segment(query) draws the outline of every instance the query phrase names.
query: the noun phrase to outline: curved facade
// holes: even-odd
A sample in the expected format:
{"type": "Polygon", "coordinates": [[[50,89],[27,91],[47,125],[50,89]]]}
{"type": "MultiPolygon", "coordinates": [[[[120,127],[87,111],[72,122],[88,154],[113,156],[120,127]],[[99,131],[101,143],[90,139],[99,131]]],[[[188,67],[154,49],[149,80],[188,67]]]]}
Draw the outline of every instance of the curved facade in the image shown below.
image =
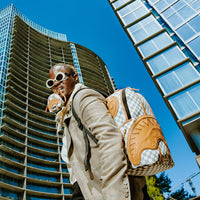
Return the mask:
{"type": "Polygon", "coordinates": [[[43,200],[47,199],[56,200],[66,200],[71,198],[71,185],[69,182],[69,176],[66,165],[61,159],[62,133],[56,133],[54,114],[44,112],[50,91],[46,87],[45,83],[48,77],[49,67],[57,63],[62,62],[75,65],[82,83],[101,92],[105,97],[114,91],[114,86],[104,62],[95,53],[80,45],[66,41],[65,36],[61,34],[52,33],[39,26],[40,30],[33,24],[24,19],[22,14],[20,14],[12,4],[5,9],[0,11],[0,22],[2,27],[5,27],[5,35],[2,28],[0,34],[6,39],[0,40],[1,47],[0,52],[4,55],[0,57],[1,77],[0,93],[1,97],[0,111],[1,116],[0,147],[0,172],[1,176],[0,189],[0,199],[6,199],[11,198],[15,199],[43,200]]]}

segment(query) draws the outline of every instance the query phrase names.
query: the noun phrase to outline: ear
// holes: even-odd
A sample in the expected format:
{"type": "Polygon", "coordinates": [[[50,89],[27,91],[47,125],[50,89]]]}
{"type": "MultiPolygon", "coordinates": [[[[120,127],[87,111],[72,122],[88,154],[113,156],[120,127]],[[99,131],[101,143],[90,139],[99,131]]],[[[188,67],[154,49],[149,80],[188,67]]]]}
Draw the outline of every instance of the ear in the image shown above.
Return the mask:
{"type": "Polygon", "coordinates": [[[79,77],[77,73],[74,74],[75,82],[76,83],[80,82],[79,81],[79,77]]]}

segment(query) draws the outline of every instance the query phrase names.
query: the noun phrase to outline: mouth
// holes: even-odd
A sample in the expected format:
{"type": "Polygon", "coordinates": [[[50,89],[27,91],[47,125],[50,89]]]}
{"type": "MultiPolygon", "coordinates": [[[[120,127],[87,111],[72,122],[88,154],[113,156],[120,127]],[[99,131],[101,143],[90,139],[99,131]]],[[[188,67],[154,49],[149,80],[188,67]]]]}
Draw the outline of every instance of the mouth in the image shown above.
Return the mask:
{"type": "Polygon", "coordinates": [[[54,91],[56,93],[61,93],[61,92],[63,89],[63,87],[58,87],[60,88],[55,88],[54,91]]]}

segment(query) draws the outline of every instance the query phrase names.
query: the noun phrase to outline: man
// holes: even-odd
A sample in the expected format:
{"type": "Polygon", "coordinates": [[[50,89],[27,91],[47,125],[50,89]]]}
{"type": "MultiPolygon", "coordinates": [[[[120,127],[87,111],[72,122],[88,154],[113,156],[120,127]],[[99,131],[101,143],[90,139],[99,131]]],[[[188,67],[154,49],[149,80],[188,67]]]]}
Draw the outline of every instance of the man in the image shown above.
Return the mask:
{"type": "Polygon", "coordinates": [[[73,184],[72,199],[87,200],[141,200],[145,199],[142,189],[145,187],[145,177],[129,177],[126,172],[128,167],[127,159],[122,148],[122,134],[107,109],[105,98],[99,93],[91,89],[81,89],[86,87],[79,83],[78,76],[73,66],[67,64],[59,63],[51,68],[49,74],[49,79],[47,82],[47,86],[51,88],[54,93],[59,93],[66,103],[62,110],[57,114],[56,119],[59,130],[64,125],[64,132],[62,154],[62,158],[67,164],[70,175],[70,182],[73,184]],[[86,149],[84,136],[72,114],[71,103],[74,96],[73,105],[74,109],[83,124],[92,134],[98,141],[97,145],[91,138],[89,138],[90,148],[90,156],[88,170],[86,170],[84,162],[86,149]]]}

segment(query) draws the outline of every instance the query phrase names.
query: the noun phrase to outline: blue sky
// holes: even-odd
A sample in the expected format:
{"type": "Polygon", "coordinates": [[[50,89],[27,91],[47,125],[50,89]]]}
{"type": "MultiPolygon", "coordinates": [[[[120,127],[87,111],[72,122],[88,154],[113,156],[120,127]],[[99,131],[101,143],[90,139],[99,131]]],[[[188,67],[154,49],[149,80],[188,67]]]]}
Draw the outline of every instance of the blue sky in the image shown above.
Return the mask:
{"type": "MultiPolygon", "coordinates": [[[[199,171],[199,168],[196,162],[194,154],[189,147],[182,133],[176,124],[162,97],[158,91],[151,78],[128,37],[124,31],[113,11],[107,0],[58,0],[54,1],[50,0],[0,0],[0,9],[5,7],[11,3],[23,14],[35,23],[53,31],[66,34],[69,41],[85,46],[100,56],[107,66],[111,75],[114,79],[118,88],[130,87],[139,89],[142,95],[143,94],[150,104],[159,123],[162,129],[172,154],[176,166],[166,172],[172,182],[172,188],[178,185],[191,175],[199,171]]],[[[200,174],[194,178],[192,180],[199,196],[200,194],[200,185],[198,179],[200,179],[200,174]]],[[[192,193],[187,183],[184,185],[189,192],[192,193]]]]}

